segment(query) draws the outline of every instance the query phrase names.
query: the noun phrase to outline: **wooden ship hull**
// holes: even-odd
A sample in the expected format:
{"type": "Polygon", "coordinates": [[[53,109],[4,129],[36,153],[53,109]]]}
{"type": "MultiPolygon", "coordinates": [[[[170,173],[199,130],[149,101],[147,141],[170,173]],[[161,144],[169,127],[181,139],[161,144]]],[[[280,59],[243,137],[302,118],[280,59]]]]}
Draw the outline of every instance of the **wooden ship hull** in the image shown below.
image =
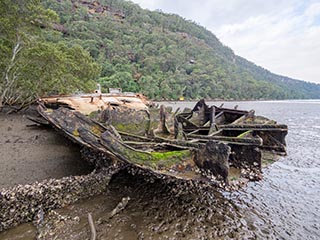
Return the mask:
{"type": "Polygon", "coordinates": [[[228,172],[228,167],[227,163],[230,152],[230,148],[227,145],[211,141],[202,146],[195,145],[191,146],[184,146],[175,144],[169,141],[152,141],[152,139],[139,137],[139,141],[125,141],[112,125],[103,125],[78,112],[65,108],[49,109],[41,105],[37,108],[42,117],[48,121],[53,126],[75,142],[94,151],[105,154],[110,161],[114,164],[120,163],[130,164],[147,171],[151,171],[157,175],[164,175],[187,180],[194,179],[203,179],[202,171],[208,171],[227,182],[228,172]],[[219,166],[216,170],[212,165],[219,166]]]}
{"type": "Polygon", "coordinates": [[[213,183],[221,182],[228,184],[241,180],[259,180],[262,176],[261,171],[263,166],[268,165],[277,160],[277,156],[286,154],[285,139],[287,132],[287,126],[277,124],[273,121],[266,118],[254,116],[254,111],[245,111],[234,109],[228,109],[214,106],[208,107],[202,99],[192,110],[185,110],[181,113],[177,112],[168,112],[165,107],[141,109],[135,109],[131,107],[120,105],[108,105],[105,109],[97,111],[86,116],[86,112],[82,113],[62,106],[56,109],[47,108],[43,102],[39,105],[38,111],[45,120],[74,141],[95,152],[103,153],[109,161],[115,164],[127,164],[160,177],[164,176],[187,180],[194,180],[209,181],[213,183]]]}
{"type": "Polygon", "coordinates": [[[38,99],[38,102],[43,104],[51,108],[55,109],[59,107],[66,107],[80,112],[86,115],[92,114],[98,111],[102,111],[110,106],[123,106],[137,110],[147,110],[150,103],[143,94],[129,93],[123,93],[120,91],[116,93],[96,93],[88,94],[66,95],[60,95],[45,97],[38,99]]]}
{"type": "Polygon", "coordinates": [[[208,107],[204,100],[200,100],[191,111],[180,113],[175,117],[175,126],[181,125],[175,128],[175,134],[178,135],[181,130],[187,139],[218,140],[236,143],[244,143],[255,144],[257,139],[261,138],[262,144],[258,147],[263,150],[272,151],[279,155],[286,155],[286,147],[285,136],[287,135],[288,129],[287,125],[281,124],[277,124],[276,121],[260,116],[256,116],[254,110],[247,111],[234,109],[225,108],[214,106],[208,107]]]}

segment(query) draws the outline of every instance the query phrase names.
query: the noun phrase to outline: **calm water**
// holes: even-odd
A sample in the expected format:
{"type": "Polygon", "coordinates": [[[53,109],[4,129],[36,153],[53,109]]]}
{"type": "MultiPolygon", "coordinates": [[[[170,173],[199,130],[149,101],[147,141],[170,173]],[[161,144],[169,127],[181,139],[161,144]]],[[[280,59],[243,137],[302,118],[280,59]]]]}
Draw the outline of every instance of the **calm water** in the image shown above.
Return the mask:
{"type": "MultiPolygon", "coordinates": [[[[249,223],[256,227],[257,234],[258,238],[295,239],[320,239],[320,100],[294,100],[292,101],[233,102],[224,103],[224,107],[232,107],[239,104],[238,109],[255,109],[257,115],[262,115],[273,119],[280,123],[288,124],[289,132],[286,138],[288,149],[288,156],[284,157],[265,171],[263,181],[256,183],[252,183],[241,192],[226,195],[241,208],[244,219],[249,223]]],[[[178,106],[182,108],[179,103],[175,104],[169,104],[175,108],[178,106]]],[[[214,102],[209,102],[209,105],[215,104],[219,107],[220,103],[214,102]]],[[[186,106],[192,107],[195,103],[187,103],[186,106]]]]}

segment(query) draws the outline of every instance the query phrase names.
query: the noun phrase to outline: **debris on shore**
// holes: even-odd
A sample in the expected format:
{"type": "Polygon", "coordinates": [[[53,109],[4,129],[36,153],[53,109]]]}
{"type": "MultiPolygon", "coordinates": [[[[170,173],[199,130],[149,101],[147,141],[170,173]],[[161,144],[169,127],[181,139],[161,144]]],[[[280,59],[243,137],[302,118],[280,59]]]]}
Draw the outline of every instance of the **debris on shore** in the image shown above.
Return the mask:
{"type": "Polygon", "coordinates": [[[32,221],[41,221],[43,214],[47,214],[51,210],[65,206],[76,202],[76,201],[100,194],[105,191],[112,176],[115,171],[109,168],[83,176],[75,176],[65,177],[61,179],[51,179],[24,185],[18,185],[0,191],[0,232],[22,223],[32,221]]]}
{"type": "MultiPolygon", "coordinates": [[[[277,124],[275,121],[255,115],[253,110],[249,111],[230,109],[214,106],[208,107],[204,100],[200,100],[193,109],[173,112],[163,106],[159,108],[152,108],[149,102],[144,98],[138,95],[104,95],[97,93],[93,95],[64,96],[45,98],[40,99],[38,108],[39,118],[29,117],[37,124],[51,126],[80,146],[83,158],[95,166],[96,170],[89,175],[47,180],[26,185],[20,185],[0,191],[0,232],[27,221],[42,221],[43,215],[48,214],[51,210],[62,207],[88,197],[103,193],[106,189],[113,174],[121,169],[125,169],[128,174],[142,176],[149,182],[161,180],[168,183],[173,182],[187,182],[227,189],[237,189],[249,182],[262,179],[262,168],[277,160],[276,155],[286,155],[285,137],[288,130],[286,125],[277,124]]],[[[110,219],[124,209],[130,198],[123,198],[119,204],[110,214],[110,219]]],[[[188,190],[177,187],[176,191],[180,193],[188,190]]]]}

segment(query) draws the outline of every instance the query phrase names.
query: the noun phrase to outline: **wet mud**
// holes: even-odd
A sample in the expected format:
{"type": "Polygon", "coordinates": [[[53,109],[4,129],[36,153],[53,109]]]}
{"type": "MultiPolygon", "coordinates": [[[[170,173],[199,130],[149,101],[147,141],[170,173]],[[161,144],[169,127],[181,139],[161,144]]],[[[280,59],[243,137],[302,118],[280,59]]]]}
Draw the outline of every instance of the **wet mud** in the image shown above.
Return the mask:
{"type": "MultiPolygon", "coordinates": [[[[319,205],[320,197],[320,126],[320,101],[283,101],[269,102],[250,102],[230,103],[244,109],[256,109],[258,114],[270,117],[289,126],[288,143],[288,156],[284,157],[264,171],[264,178],[261,182],[249,183],[247,187],[235,192],[218,191],[205,185],[199,185],[188,182],[168,182],[160,180],[148,181],[141,175],[132,175],[123,170],[113,176],[105,192],[98,196],[89,198],[63,208],[55,210],[44,216],[43,222],[23,224],[4,232],[0,233],[0,239],[70,239],[89,239],[91,235],[90,227],[88,221],[88,213],[91,213],[97,233],[97,239],[291,239],[320,239],[320,210],[319,205]],[[112,212],[125,197],[131,198],[123,209],[110,218],[112,212]]],[[[1,175],[3,187],[18,183],[33,182],[35,177],[26,178],[4,184],[6,178],[1,175]]],[[[1,126],[1,131],[7,133],[8,127],[1,126]]],[[[76,175],[85,174],[86,171],[79,170],[76,175]]],[[[64,166],[65,162],[56,166],[64,166]]],[[[15,145],[9,144],[8,149],[15,145]]],[[[15,135],[21,137],[20,133],[15,135]]]]}
{"type": "Polygon", "coordinates": [[[90,173],[93,169],[87,162],[81,160],[80,148],[52,129],[50,128],[41,128],[30,125],[34,124],[26,117],[31,112],[17,114],[9,114],[0,113],[0,162],[1,166],[0,171],[0,188],[9,187],[18,184],[25,184],[50,178],[59,178],[72,175],[81,175],[90,173]]]}
{"type": "MultiPolygon", "coordinates": [[[[52,212],[47,215],[42,222],[32,227],[30,223],[27,228],[30,234],[40,239],[89,239],[91,233],[87,215],[91,212],[97,233],[97,239],[221,239],[242,239],[255,238],[254,227],[249,225],[239,214],[239,209],[219,192],[205,185],[182,181],[164,181],[159,179],[151,182],[146,181],[142,175],[133,175],[123,170],[113,176],[106,192],[99,196],[91,198],[52,212]],[[121,211],[115,215],[110,214],[125,197],[129,199],[127,206],[121,211]]],[[[8,231],[2,239],[7,239],[14,234],[18,234],[19,228],[8,231]]]]}

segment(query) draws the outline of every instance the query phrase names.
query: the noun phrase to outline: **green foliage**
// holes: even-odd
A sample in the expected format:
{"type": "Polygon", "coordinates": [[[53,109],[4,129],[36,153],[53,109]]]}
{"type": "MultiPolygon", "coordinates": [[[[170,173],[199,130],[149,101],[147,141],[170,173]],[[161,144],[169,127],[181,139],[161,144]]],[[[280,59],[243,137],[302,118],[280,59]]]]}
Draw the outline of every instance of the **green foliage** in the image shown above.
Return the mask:
{"type": "Polygon", "coordinates": [[[0,107],[4,104],[28,103],[37,97],[52,93],[69,93],[82,90],[87,91],[93,88],[95,84],[92,80],[96,78],[100,73],[100,66],[93,62],[92,58],[88,52],[84,50],[82,46],[74,44],[66,43],[63,39],[62,35],[51,30],[53,23],[59,20],[58,16],[55,11],[49,9],[45,9],[39,0],[13,1],[5,0],[0,2],[0,78],[0,107]]]}
{"type": "Polygon", "coordinates": [[[50,93],[69,93],[80,90],[87,91],[92,85],[94,80],[100,83],[104,91],[111,87],[119,87],[126,91],[143,93],[152,99],[159,100],[163,99],[175,100],[182,96],[186,99],[206,98],[211,99],[274,99],[297,98],[318,98],[320,94],[320,85],[312,84],[273,74],[234,54],[232,50],[220,43],[214,34],[202,27],[177,15],[145,10],[129,1],[119,0],[99,0],[100,6],[93,5],[93,1],[42,0],[43,8],[38,0],[16,1],[3,0],[0,4],[0,28],[1,32],[0,45],[0,68],[3,79],[14,79],[14,84],[8,85],[5,80],[0,87],[0,93],[5,92],[7,100],[12,94],[24,99],[50,93]],[[60,24],[60,32],[52,30],[53,22],[60,24]],[[56,19],[58,13],[60,22],[56,19]],[[11,91],[4,91],[7,87],[11,91]],[[14,54],[15,49],[19,50],[14,54]]]}
{"type": "Polygon", "coordinates": [[[235,55],[232,50],[226,47],[210,32],[204,28],[175,14],[165,14],[161,12],[144,10],[132,2],[120,0],[100,0],[101,7],[108,6],[107,11],[94,13],[89,11],[87,6],[78,2],[74,3],[77,8],[73,8],[72,18],[68,17],[70,13],[70,1],[62,1],[58,3],[52,0],[47,0],[44,5],[58,12],[62,20],[68,18],[68,21],[62,22],[69,32],[63,38],[79,44],[89,51],[91,55],[102,67],[101,76],[99,80],[105,91],[109,87],[121,87],[125,91],[140,91],[152,99],[177,99],[183,95],[186,99],[196,99],[205,97],[211,99],[273,99],[318,97],[320,93],[320,86],[286,78],[273,74],[235,55]],[[124,15],[123,19],[116,17],[120,11],[124,15]]]}
{"type": "Polygon", "coordinates": [[[21,73],[23,77],[18,83],[18,86],[23,89],[28,89],[27,94],[33,94],[39,96],[43,96],[51,94],[65,94],[80,91],[87,91],[95,87],[92,80],[99,74],[99,65],[93,62],[88,52],[86,52],[81,46],[76,45],[69,47],[64,43],[55,44],[48,42],[36,42],[24,51],[22,62],[27,64],[21,64],[21,73]]]}
{"type": "Polygon", "coordinates": [[[139,90],[139,86],[138,85],[134,80],[129,72],[120,71],[118,72],[114,72],[116,73],[109,77],[100,78],[99,80],[98,80],[104,90],[115,87],[120,88],[127,92],[136,92],[139,90]]]}

